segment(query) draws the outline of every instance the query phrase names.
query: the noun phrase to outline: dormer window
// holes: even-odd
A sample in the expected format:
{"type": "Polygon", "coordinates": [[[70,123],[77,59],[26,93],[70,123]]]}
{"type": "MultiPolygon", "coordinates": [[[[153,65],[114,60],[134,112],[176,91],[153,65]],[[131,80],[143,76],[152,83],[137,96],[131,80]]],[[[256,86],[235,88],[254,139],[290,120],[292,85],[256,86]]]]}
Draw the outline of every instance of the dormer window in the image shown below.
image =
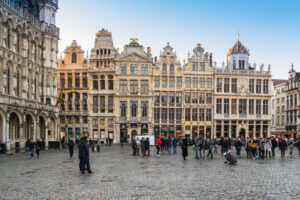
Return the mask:
{"type": "Polygon", "coordinates": [[[77,58],[76,53],[72,53],[72,63],[76,63],[77,62],[77,58]]]}
{"type": "Polygon", "coordinates": [[[243,60],[239,60],[239,68],[240,70],[244,70],[245,68],[245,61],[243,60]]]}

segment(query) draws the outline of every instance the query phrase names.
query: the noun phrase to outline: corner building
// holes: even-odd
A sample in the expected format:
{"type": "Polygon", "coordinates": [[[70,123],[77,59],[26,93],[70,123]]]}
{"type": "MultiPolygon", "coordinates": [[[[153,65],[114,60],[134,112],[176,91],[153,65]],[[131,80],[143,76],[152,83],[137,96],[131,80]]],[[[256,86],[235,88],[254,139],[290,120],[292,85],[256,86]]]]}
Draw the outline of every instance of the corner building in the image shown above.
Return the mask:
{"type": "Polygon", "coordinates": [[[130,43],[124,46],[123,52],[116,57],[116,85],[117,83],[115,102],[116,100],[116,119],[117,141],[130,142],[133,136],[150,133],[152,129],[152,84],[152,56],[150,47],[148,47],[146,53],[143,46],[138,43],[137,39],[132,38],[130,43]]]}
{"type": "Polygon", "coordinates": [[[270,65],[266,71],[263,65],[261,65],[258,71],[255,63],[252,68],[249,62],[249,51],[238,39],[234,46],[228,51],[227,58],[227,65],[223,64],[222,68],[215,68],[214,77],[215,84],[214,85],[214,107],[215,111],[214,115],[215,127],[215,137],[228,136],[233,138],[238,137],[244,138],[249,137],[253,138],[270,136],[271,120],[271,78],[270,65]]]}
{"type": "Polygon", "coordinates": [[[46,149],[52,141],[58,140],[58,132],[57,128],[58,120],[58,110],[55,105],[57,97],[56,73],[57,65],[57,45],[59,37],[59,30],[55,24],[55,17],[58,6],[58,0],[43,0],[31,1],[25,0],[23,1],[0,1],[0,104],[0,142],[1,148],[11,152],[15,150],[24,149],[26,140],[31,139],[35,140],[40,139],[42,144],[46,149]]]}

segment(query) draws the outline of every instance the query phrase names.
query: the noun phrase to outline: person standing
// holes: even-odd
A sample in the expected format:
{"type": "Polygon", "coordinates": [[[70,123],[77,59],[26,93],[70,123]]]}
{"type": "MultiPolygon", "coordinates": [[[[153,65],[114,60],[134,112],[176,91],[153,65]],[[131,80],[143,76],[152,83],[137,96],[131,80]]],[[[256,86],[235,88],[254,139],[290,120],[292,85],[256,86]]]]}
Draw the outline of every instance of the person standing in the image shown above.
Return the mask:
{"type": "Polygon", "coordinates": [[[271,154],[272,144],[270,140],[270,138],[267,138],[265,142],[264,148],[265,154],[265,155],[266,160],[269,156],[269,160],[271,158],[271,154]]]}
{"type": "MultiPolygon", "coordinates": [[[[198,136],[197,139],[195,141],[195,150],[196,156],[195,154],[195,159],[199,159],[199,151],[202,151],[201,150],[201,141],[202,141],[198,136]]],[[[200,152],[200,156],[201,154],[201,152],[200,152]]]]}
{"type": "Polygon", "coordinates": [[[211,157],[211,161],[213,158],[213,152],[212,151],[214,147],[214,141],[211,139],[210,138],[207,144],[208,148],[208,152],[207,157],[208,158],[210,154],[211,157]]]}
{"type": "Polygon", "coordinates": [[[40,150],[40,141],[41,140],[37,139],[35,145],[36,150],[37,158],[39,158],[40,150]]]}
{"type": "Polygon", "coordinates": [[[277,146],[277,142],[275,138],[273,136],[271,141],[272,145],[272,149],[271,147],[272,154],[272,157],[275,158],[275,149],[277,146]]]}
{"type": "Polygon", "coordinates": [[[31,138],[30,141],[28,145],[29,147],[29,151],[32,158],[34,155],[34,148],[35,144],[31,138]]]}
{"type": "Polygon", "coordinates": [[[240,138],[238,138],[235,143],[235,144],[237,155],[238,156],[240,157],[241,155],[242,143],[240,138]]]}
{"type": "Polygon", "coordinates": [[[298,138],[298,140],[296,144],[296,145],[298,149],[299,155],[300,157],[300,138],[298,138]]]}
{"type": "Polygon", "coordinates": [[[88,173],[92,173],[91,168],[90,170],[89,153],[89,144],[85,135],[80,142],[79,145],[79,152],[80,166],[80,170],[83,175],[87,169],[88,173]]]}
{"type": "Polygon", "coordinates": [[[137,144],[135,139],[133,137],[132,142],[132,151],[133,149],[132,155],[135,156],[137,151],[137,144]]]}
{"type": "Polygon", "coordinates": [[[75,145],[74,141],[71,139],[73,138],[69,139],[68,143],[67,144],[69,148],[69,153],[71,159],[73,156],[74,145],[75,145]]]}
{"type": "Polygon", "coordinates": [[[176,154],[177,152],[177,147],[178,139],[174,136],[173,140],[172,141],[173,149],[173,153],[176,154]]]}
{"type": "Polygon", "coordinates": [[[280,139],[279,142],[279,148],[281,151],[281,159],[284,159],[285,157],[285,152],[287,148],[287,143],[285,139],[280,139]]]}
{"type": "Polygon", "coordinates": [[[159,155],[160,147],[162,144],[162,143],[159,137],[157,137],[155,141],[155,144],[157,151],[156,155],[159,156],[161,155],[159,155]]]}
{"type": "Polygon", "coordinates": [[[145,143],[145,147],[144,156],[146,155],[146,152],[149,157],[150,155],[150,141],[148,137],[147,137],[144,143],[145,143]]]}
{"type": "Polygon", "coordinates": [[[172,144],[172,142],[170,135],[167,139],[166,144],[167,142],[167,150],[169,154],[171,152],[170,149],[172,145],[171,142],[172,144]]]}
{"type": "Polygon", "coordinates": [[[214,153],[217,154],[218,142],[216,138],[214,138],[214,153]]]}
{"type": "Polygon", "coordinates": [[[259,143],[259,157],[262,159],[264,159],[265,151],[264,150],[265,140],[266,139],[262,138],[259,143]]]}
{"type": "Polygon", "coordinates": [[[291,157],[293,154],[294,147],[295,143],[294,138],[292,138],[290,139],[288,145],[289,143],[290,152],[291,157]]]}
{"type": "Polygon", "coordinates": [[[137,155],[139,155],[139,151],[140,147],[139,149],[140,145],[140,140],[137,136],[136,139],[136,143],[137,147],[136,145],[136,151],[137,155]]]}
{"type": "Polygon", "coordinates": [[[186,136],[183,136],[181,144],[182,154],[183,160],[186,160],[186,158],[188,155],[188,143],[186,138],[184,137],[186,136]]]}
{"type": "Polygon", "coordinates": [[[140,142],[141,152],[142,156],[146,155],[145,154],[145,140],[143,136],[140,142]]]}
{"type": "Polygon", "coordinates": [[[63,136],[61,140],[62,149],[63,148],[65,148],[65,136],[63,136]]]}

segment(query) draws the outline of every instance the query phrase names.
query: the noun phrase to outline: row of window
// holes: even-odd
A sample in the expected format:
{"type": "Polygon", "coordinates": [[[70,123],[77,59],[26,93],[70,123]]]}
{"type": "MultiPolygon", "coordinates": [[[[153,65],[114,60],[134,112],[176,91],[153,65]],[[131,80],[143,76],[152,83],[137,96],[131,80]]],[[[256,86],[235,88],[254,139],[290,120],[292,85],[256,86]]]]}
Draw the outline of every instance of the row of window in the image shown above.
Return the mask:
{"type": "MultiPolygon", "coordinates": [[[[139,74],[144,75],[148,75],[149,73],[149,69],[148,64],[141,64],[140,66],[140,70],[138,70],[138,64],[130,64],[130,72],[128,72],[132,75],[136,75],[139,74]]],[[[128,73],[127,64],[120,64],[120,74],[126,74],[128,73]]]]}
{"type": "MultiPolygon", "coordinates": [[[[75,86],[76,88],[80,88],[82,86],[83,88],[87,88],[88,87],[87,74],[88,73],[81,73],[81,76],[80,73],[75,73],[75,86]],[[79,84],[82,83],[81,85],[79,84]]],[[[73,88],[73,80],[72,73],[67,73],[67,88],[73,88]]],[[[66,88],[65,79],[65,73],[60,73],[60,88],[66,88]]]]}
{"type": "MultiPolygon", "coordinates": [[[[61,116],[60,119],[60,123],[66,123],[66,122],[70,124],[72,124],[74,122],[77,124],[81,123],[80,122],[80,117],[79,116],[70,117],[66,116],[61,116]]],[[[83,124],[87,124],[88,122],[88,117],[86,116],[82,116],[84,117],[81,117],[82,118],[82,122],[83,124]]]]}
{"type": "MultiPolygon", "coordinates": [[[[98,90],[100,88],[100,90],[105,90],[106,88],[106,83],[105,76],[103,75],[100,76],[100,87],[99,86],[98,76],[96,75],[94,75],[93,78],[93,90],[98,90]]],[[[114,88],[113,80],[113,76],[112,75],[108,75],[108,90],[113,90],[114,88]]]]}
{"type": "Polygon", "coordinates": [[[212,78],[206,78],[206,86],[205,83],[205,78],[199,78],[199,86],[198,83],[198,78],[196,77],[190,78],[192,77],[186,77],[185,80],[185,88],[212,88],[212,78]]]}
{"type": "MultiPolygon", "coordinates": [[[[119,82],[119,93],[122,94],[127,94],[128,92],[129,87],[130,89],[130,94],[139,94],[139,90],[138,92],[139,86],[138,88],[139,83],[138,80],[130,80],[129,83],[130,88],[129,86],[128,88],[128,81],[124,79],[121,79],[119,82]]],[[[150,89],[149,86],[149,81],[147,80],[141,80],[140,83],[140,94],[144,95],[149,94],[150,89]]]]}
{"type": "MultiPolygon", "coordinates": [[[[87,102],[88,98],[88,94],[86,93],[81,93],[83,94],[78,93],[74,93],[70,92],[67,96],[68,97],[67,101],[68,107],[68,111],[74,111],[72,110],[78,111],[82,110],[87,111],[88,109],[87,102]],[[74,102],[74,106],[73,108],[73,104],[74,102]]],[[[63,93],[62,96],[62,100],[60,104],[62,112],[66,110],[65,105],[65,93],[63,93]]]]}
{"type": "MultiPolygon", "coordinates": [[[[154,108],[154,120],[157,121],[162,120],[164,121],[169,120],[173,121],[174,120],[181,121],[183,116],[183,113],[181,108],[154,108]]],[[[186,122],[187,121],[211,121],[212,117],[212,113],[211,109],[207,109],[201,108],[200,109],[196,108],[186,108],[184,114],[186,122]]]]}
{"type": "Polygon", "coordinates": [[[227,114],[231,113],[232,114],[238,114],[236,113],[243,114],[248,114],[246,113],[253,114],[268,114],[268,100],[262,100],[258,99],[255,101],[254,99],[250,99],[247,101],[247,99],[223,99],[219,98],[217,99],[216,100],[216,113],[219,114],[223,114],[221,113],[227,114]],[[249,108],[248,106],[249,109],[247,113],[247,110],[247,104],[248,102],[249,108]],[[254,113],[254,109],[255,107],[255,111],[254,113]],[[261,110],[262,107],[262,112],[261,110]]]}
{"type": "Polygon", "coordinates": [[[287,109],[293,108],[294,106],[297,107],[298,106],[297,103],[297,94],[292,94],[294,95],[288,95],[286,101],[287,109]]]}
{"type": "Polygon", "coordinates": [[[296,124],[297,122],[297,111],[288,111],[286,114],[287,124],[294,124],[292,123],[296,124]]]}
{"type": "MultiPolygon", "coordinates": [[[[93,111],[94,113],[98,113],[99,110],[101,114],[106,112],[106,100],[105,96],[93,96],[93,111]],[[99,102],[99,98],[100,100],[100,105],[99,102]]],[[[114,101],[114,97],[112,96],[108,96],[107,100],[108,108],[108,113],[113,113],[114,101]]]]}
{"type": "MultiPolygon", "coordinates": [[[[130,116],[133,117],[137,117],[138,111],[138,102],[136,101],[130,101],[130,116]]],[[[148,101],[142,101],[140,106],[141,112],[141,116],[144,117],[148,117],[148,101]]],[[[120,101],[120,117],[126,117],[127,115],[127,101],[120,101]]]]}
{"type": "Polygon", "coordinates": [[[280,118],[280,116],[277,116],[276,123],[277,126],[281,126],[279,125],[284,126],[285,124],[285,117],[283,114],[280,118]],[[281,121],[280,119],[281,117],[281,121]],[[280,125],[280,123],[281,123],[281,124],[280,125]]]}

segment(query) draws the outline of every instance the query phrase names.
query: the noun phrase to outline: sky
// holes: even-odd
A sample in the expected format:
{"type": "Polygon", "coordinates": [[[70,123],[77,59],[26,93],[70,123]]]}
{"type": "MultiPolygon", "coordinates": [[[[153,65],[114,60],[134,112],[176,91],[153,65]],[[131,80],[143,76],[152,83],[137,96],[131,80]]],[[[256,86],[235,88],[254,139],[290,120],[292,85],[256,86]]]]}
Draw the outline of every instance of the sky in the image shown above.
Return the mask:
{"type": "Polygon", "coordinates": [[[129,38],[135,37],[139,39],[139,43],[146,47],[151,47],[153,56],[157,56],[168,41],[176,53],[181,62],[187,58],[187,54],[200,42],[205,51],[213,53],[213,59],[217,62],[217,66],[221,67],[223,61],[225,62],[228,49],[232,47],[237,39],[237,32],[240,32],[240,41],[250,50],[250,63],[255,63],[259,66],[264,63],[265,69],[271,63],[272,79],[287,79],[293,62],[295,71],[300,71],[300,1],[294,0],[172,0],[60,0],[55,22],[60,29],[59,51],[63,51],[75,39],[84,51],[90,51],[94,47],[95,33],[102,28],[108,29],[112,34],[114,47],[123,50],[123,46],[129,43],[129,38]]]}

